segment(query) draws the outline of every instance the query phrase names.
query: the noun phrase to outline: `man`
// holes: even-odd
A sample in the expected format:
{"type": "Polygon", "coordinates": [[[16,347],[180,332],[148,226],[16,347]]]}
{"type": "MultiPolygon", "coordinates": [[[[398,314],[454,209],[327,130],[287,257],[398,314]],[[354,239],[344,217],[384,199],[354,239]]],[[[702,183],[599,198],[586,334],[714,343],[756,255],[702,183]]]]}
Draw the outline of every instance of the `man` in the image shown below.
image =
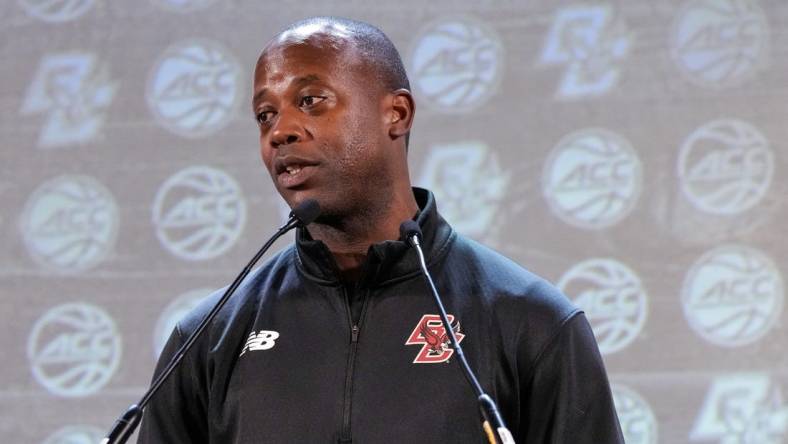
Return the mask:
{"type": "MultiPolygon", "coordinates": [[[[445,331],[437,320],[437,311],[420,272],[415,252],[398,239],[400,223],[413,218],[420,225],[428,263],[470,363],[486,391],[495,399],[509,428],[519,443],[623,443],[603,364],[586,318],[553,286],[501,256],[457,234],[439,215],[434,197],[427,190],[411,189],[407,164],[407,142],[415,108],[400,57],[385,34],[368,24],[323,16],[296,23],[275,38],[263,49],[254,74],[253,111],[259,125],[261,155],[278,191],[291,207],[309,198],[319,201],[322,215],[306,229],[298,229],[295,245],[281,252],[249,276],[147,408],[140,435],[141,443],[324,443],[484,443],[476,399],[446,344],[445,331]]],[[[160,369],[219,297],[220,291],[178,324],[161,358],[160,369]]]]}

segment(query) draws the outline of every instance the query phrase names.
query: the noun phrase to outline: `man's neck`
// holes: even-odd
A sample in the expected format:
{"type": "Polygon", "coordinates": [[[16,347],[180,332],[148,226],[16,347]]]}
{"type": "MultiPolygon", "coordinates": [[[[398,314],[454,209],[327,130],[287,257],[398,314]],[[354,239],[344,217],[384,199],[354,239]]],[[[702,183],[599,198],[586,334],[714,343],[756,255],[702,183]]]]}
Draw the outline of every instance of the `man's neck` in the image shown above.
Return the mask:
{"type": "Polygon", "coordinates": [[[397,201],[389,202],[385,210],[342,219],[341,223],[329,225],[314,223],[309,226],[308,230],[313,239],[322,241],[332,253],[340,272],[340,279],[347,282],[355,282],[360,278],[369,247],[374,244],[388,240],[395,240],[399,238],[399,226],[403,221],[411,219],[418,210],[418,206],[411,192],[408,198],[397,201]]]}

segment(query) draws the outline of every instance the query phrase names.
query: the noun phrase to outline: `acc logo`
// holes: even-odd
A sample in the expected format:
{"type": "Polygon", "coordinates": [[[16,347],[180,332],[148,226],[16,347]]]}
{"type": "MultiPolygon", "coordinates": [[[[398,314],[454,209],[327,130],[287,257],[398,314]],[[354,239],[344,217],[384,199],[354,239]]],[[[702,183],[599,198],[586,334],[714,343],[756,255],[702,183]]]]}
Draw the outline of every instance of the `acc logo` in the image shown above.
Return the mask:
{"type": "Polygon", "coordinates": [[[541,63],[548,65],[568,65],[556,93],[556,97],[563,99],[575,99],[587,96],[597,96],[606,93],[616,85],[620,75],[618,63],[626,57],[632,44],[632,37],[627,31],[622,20],[615,15],[612,6],[605,4],[598,5],[581,5],[564,8],[558,12],[545,41],[541,56],[541,63]]]}
{"type": "Polygon", "coordinates": [[[203,288],[190,291],[180,295],[166,307],[157,321],[154,333],[154,352],[157,357],[160,355],[166,343],[178,322],[199,304],[208,295],[212,293],[212,289],[203,288]]]}
{"type": "MultiPolygon", "coordinates": [[[[438,363],[447,362],[453,353],[447,332],[442,323],[439,315],[428,314],[423,316],[406,341],[405,345],[423,345],[413,363],[438,363]]],[[[454,316],[448,313],[447,317],[459,344],[466,335],[460,332],[460,325],[459,320],[454,324],[454,316]]]]}
{"type": "Polygon", "coordinates": [[[204,8],[215,2],[217,0],[153,0],[153,3],[158,5],[165,9],[175,12],[180,12],[185,13],[204,8]]]}
{"type": "Polygon", "coordinates": [[[652,410],[646,401],[634,391],[626,387],[617,384],[613,384],[612,389],[613,399],[626,443],[633,444],[655,444],[658,442],[657,437],[657,422],[652,410]]]}
{"type": "Polygon", "coordinates": [[[753,207],[764,197],[771,183],[774,167],[773,155],[768,142],[758,130],[746,122],[735,120],[717,120],[708,123],[694,131],[682,145],[678,167],[678,173],[682,190],[692,204],[699,210],[718,215],[734,215],[753,207]]]}
{"type": "Polygon", "coordinates": [[[101,441],[104,437],[104,433],[103,431],[91,426],[87,426],[82,425],[78,426],[69,426],[61,428],[47,438],[43,444],[94,444],[101,441]]]}
{"type": "Polygon", "coordinates": [[[701,86],[716,88],[723,88],[742,83],[754,73],[755,69],[764,63],[768,53],[769,35],[766,18],[754,0],[694,0],[682,8],[674,22],[671,41],[673,59],[689,80],[701,86]]]}
{"type": "Polygon", "coordinates": [[[180,171],[168,179],[160,188],[156,195],[153,207],[153,221],[158,239],[166,249],[178,257],[188,260],[206,260],[219,256],[228,250],[238,239],[245,223],[246,205],[239,186],[234,179],[222,171],[206,166],[193,166],[180,171]]]}
{"type": "Polygon", "coordinates": [[[788,431],[788,406],[783,402],[780,388],[770,380],[769,375],[756,373],[729,375],[716,378],[711,387],[689,437],[693,441],[708,441],[713,440],[723,443],[740,443],[781,444],[788,431]]]}
{"type": "Polygon", "coordinates": [[[502,72],[503,52],[500,40],[491,29],[478,21],[466,18],[451,18],[429,24],[422,32],[411,52],[411,68],[417,91],[428,99],[427,103],[440,111],[449,112],[464,112],[474,109],[487,100],[497,87],[502,72]]]}
{"type": "Polygon", "coordinates": [[[275,341],[279,338],[280,334],[275,331],[261,330],[256,333],[254,331],[250,333],[244,346],[239,356],[243,356],[248,351],[256,351],[272,349],[275,345],[275,341]]]}
{"type": "Polygon", "coordinates": [[[159,59],[149,77],[146,96],[149,107],[161,125],[178,135],[191,138],[203,137],[222,129],[232,118],[240,98],[240,67],[225,49],[216,43],[205,40],[195,40],[179,43],[168,48],[159,59]]]}
{"type": "Polygon", "coordinates": [[[18,0],[19,5],[31,16],[44,21],[54,23],[64,22],[75,19],[82,15],[92,7],[95,1],[90,0],[18,0]]]}
{"type": "Polygon", "coordinates": [[[647,314],[647,295],[637,275],[626,266],[612,259],[591,259],[575,265],[560,278],[558,286],[563,292],[573,298],[573,302],[584,311],[592,327],[602,354],[612,354],[625,348],[636,338],[643,328],[647,314]]]}
{"type": "Polygon", "coordinates": [[[108,190],[94,179],[86,176],[60,176],[39,186],[29,199],[20,220],[22,235],[28,250],[35,261],[43,266],[61,272],[79,272],[93,267],[105,259],[114,246],[118,225],[118,210],[114,199],[108,190]]]}
{"type": "Polygon", "coordinates": [[[53,394],[68,397],[81,397],[95,393],[107,383],[118,367],[121,354],[121,339],[114,322],[105,311],[96,306],[83,303],[69,303],[54,307],[35,323],[28,341],[27,351],[33,374],[37,381],[53,394]]]}
{"type": "Polygon", "coordinates": [[[752,343],[763,337],[779,318],[783,307],[783,285],[781,277],[774,263],[762,253],[751,248],[731,245],[717,248],[703,255],[692,267],[688,273],[682,289],[682,302],[685,316],[691,326],[700,336],[716,345],[733,347],[752,343]]]}
{"type": "Polygon", "coordinates": [[[106,110],[109,106],[117,89],[117,83],[110,81],[107,65],[99,63],[95,55],[81,52],[71,52],[45,56],[40,62],[21,109],[21,113],[27,115],[40,113],[46,115],[46,122],[39,135],[38,144],[43,149],[88,142],[99,133],[104,123],[106,110]]]}
{"type": "Polygon", "coordinates": [[[496,153],[480,142],[463,142],[432,147],[424,164],[419,183],[432,190],[441,206],[441,213],[461,232],[470,236],[480,237],[489,229],[497,213],[510,181],[510,175],[500,167],[496,153]]]}
{"type": "Polygon", "coordinates": [[[544,167],[542,181],[543,193],[553,213],[565,222],[576,227],[588,229],[599,229],[611,226],[623,219],[633,209],[640,195],[642,176],[642,166],[637,154],[627,140],[616,134],[603,129],[592,128],[570,134],[561,139],[549,156],[544,167]]]}

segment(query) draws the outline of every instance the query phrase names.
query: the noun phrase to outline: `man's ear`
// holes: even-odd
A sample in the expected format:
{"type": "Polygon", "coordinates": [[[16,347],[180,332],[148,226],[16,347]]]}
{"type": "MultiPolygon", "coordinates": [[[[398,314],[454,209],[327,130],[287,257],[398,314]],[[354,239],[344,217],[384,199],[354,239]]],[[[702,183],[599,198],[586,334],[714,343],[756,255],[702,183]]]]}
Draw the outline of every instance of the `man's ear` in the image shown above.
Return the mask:
{"type": "Polygon", "coordinates": [[[389,98],[389,109],[387,113],[388,117],[389,135],[393,140],[408,134],[412,125],[415,111],[415,104],[411,92],[403,88],[391,92],[389,98]]]}

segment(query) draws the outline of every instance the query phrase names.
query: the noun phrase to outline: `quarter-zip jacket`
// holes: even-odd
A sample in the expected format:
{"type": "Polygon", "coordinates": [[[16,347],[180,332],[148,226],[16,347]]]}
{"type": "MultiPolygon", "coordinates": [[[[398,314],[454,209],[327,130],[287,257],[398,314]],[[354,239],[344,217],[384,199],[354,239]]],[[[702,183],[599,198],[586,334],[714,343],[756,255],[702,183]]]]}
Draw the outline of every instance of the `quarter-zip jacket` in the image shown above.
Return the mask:
{"type": "MultiPolygon", "coordinates": [[[[361,305],[357,321],[353,319],[348,290],[337,278],[335,260],[322,242],[311,239],[306,230],[298,230],[295,243],[251,273],[145,411],[138,443],[485,443],[475,396],[446,343],[445,330],[431,317],[438,314],[420,271],[415,252],[399,241],[388,241],[370,246],[362,278],[353,289],[361,305]]],[[[431,192],[413,189],[421,210],[416,219],[422,230],[427,262],[470,364],[486,391],[497,401],[504,418],[518,443],[624,443],[602,360],[587,319],[555,287],[502,256],[454,232],[438,212],[431,192]]],[[[159,360],[158,373],[219,298],[220,289],[177,325],[159,360]]]]}

